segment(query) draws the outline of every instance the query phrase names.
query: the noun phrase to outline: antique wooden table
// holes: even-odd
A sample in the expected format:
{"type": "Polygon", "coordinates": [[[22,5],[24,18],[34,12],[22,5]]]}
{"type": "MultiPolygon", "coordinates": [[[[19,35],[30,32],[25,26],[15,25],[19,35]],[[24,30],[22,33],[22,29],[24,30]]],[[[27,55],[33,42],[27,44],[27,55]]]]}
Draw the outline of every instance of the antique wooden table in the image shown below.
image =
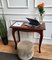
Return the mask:
{"type": "Polygon", "coordinates": [[[12,28],[12,34],[14,39],[15,45],[15,49],[17,49],[17,44],[20,40],[20,31],[27,32],[38,32],[40,34],[39,45],[39,54],[41,51],[41,45],[43,38],[43,30],[45,30],[45,23],[43,23],[37,26],[32,26],[34,27],[30,26],[25,26],[24,24],[26,22],[23,22],[23,24],[21,26],[14,25],[17,21],[11,25],[10,28],[12,28]],[[16,41],[15,34],[16,30],[18,33],[18,40],[19,38],[18,42],[16,41]]]}

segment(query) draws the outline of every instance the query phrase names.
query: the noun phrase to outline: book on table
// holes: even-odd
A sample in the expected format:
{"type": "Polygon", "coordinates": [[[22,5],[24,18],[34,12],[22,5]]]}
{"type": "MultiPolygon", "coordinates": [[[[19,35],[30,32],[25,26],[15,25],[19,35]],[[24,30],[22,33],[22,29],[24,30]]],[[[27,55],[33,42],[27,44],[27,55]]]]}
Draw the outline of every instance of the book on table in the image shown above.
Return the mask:
{"type": "Polygon", "coordinates": [[[14,26],[20,26],[24,23],[22,22],[17,22],[12,25],[14,26]]]}

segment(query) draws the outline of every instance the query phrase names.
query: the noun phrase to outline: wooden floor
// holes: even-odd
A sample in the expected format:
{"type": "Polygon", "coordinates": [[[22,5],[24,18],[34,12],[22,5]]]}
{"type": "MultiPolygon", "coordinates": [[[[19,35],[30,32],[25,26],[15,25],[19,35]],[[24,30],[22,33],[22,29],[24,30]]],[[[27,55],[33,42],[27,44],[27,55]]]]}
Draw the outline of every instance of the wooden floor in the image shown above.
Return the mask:
{"type": "MultiPolygon", "coordinates": [[[[41,52],[40,54],[38,51],[38,44],[34,44],[34,57],[41,58],[45,58],[49,60],[52,60],[52,46],[50,45],[42,45],[41,52]]],[[[12,42],[10,41],[8,45],[3,45],[2,41],[1,43],[0,41],[0,52],[4,52],[11,53],[16,53],[16,50],[14,48],[14,42],[12,42]]]]}

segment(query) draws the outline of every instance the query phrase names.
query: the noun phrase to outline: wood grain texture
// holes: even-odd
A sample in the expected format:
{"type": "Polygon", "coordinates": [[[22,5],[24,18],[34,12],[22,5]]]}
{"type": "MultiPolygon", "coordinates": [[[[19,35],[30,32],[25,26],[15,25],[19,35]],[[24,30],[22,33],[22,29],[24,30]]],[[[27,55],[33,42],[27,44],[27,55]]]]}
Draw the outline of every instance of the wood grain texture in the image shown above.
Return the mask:
{"type": "MultiPolygon", "coordinates": [[[[34,57],[41,58],[46,58],[44,59],[52,60],[52,45],[42,45],[41,52],[42,53],[37,52],[39,51],[38,48],[38,44],[34,44],[34,57]]],[[[13,41],[9,41],[9,44],[7,45],[3,45],[2,41],[0,39],[0,52],[4,52],[16,54],[16,50],[14,48],[14,42],[13,41]]]]}

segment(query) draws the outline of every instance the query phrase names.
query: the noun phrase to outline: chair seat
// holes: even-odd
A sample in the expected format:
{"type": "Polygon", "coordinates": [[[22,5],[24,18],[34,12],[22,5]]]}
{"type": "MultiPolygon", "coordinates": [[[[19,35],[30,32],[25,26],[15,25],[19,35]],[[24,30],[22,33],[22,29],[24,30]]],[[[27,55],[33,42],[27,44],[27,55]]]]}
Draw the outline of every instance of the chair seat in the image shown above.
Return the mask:
{"type": "Polygon", "coordinates": [[[34,51],[33,47],[33,43],[29,41],[20,41],[17,45],[17,52],[20,58],[26,60],[24,59],[28,59],[32,58],[34,52],[33,49],[34,51]]]}

